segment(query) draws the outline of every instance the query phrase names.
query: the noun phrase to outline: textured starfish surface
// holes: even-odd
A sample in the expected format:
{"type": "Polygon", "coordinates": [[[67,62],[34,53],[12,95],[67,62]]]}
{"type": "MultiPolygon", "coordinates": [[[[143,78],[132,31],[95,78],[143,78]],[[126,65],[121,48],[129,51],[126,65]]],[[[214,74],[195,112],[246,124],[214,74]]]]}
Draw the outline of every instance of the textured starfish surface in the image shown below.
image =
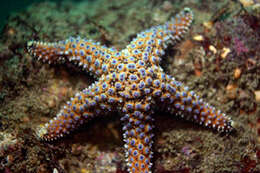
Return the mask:
{"type": "Polygon", "coordinates": [[[136,38],[122,51],[118,51],[112,48],[108,48],[90,40],[72,37],[66,40],[53,43],[49,43],[34,41],[28,42],[28,52],[34,57],[45,62],[51,63],[62,62],[72,62],[76,64],[84,70],[89,72],[97,78],[98,80],[87,88],[82,91],[77,93],[59,112],[56,117],[37,130],[37,134],[40,138],[48,141],[56,139],[70,133],[76,128],[82,124],[97,116],[102,116],[117,111],[122,116],[121,120],[123,123],[125,156],[129,172],[147,173],[152,172],[152,164],[151,160],[153,155],[152,149],[153,127],[153,114],[155,110],[165,111],[172,115],[176,115],[214,129],[227,132],[232,129],[232,122],[228,116],[206,103],[197,95],[182,84],[173,77],[164,73],[160,65],[160,57],[164,54],[164,50],[169,44],[173,45],[179,40],[188,29],[192,22],[193,18],[193,13],[189,8],[185,8],[184,10],[177,14],[175,18],[163,25],[156,26],[138,34],[136,38]]]}

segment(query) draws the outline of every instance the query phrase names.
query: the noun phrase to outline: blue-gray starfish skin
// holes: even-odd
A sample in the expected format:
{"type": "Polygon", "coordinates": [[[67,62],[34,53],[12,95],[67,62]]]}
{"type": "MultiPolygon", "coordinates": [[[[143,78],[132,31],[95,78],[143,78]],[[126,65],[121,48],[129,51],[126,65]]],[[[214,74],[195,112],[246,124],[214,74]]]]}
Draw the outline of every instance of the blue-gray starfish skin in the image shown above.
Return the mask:
{"type": "Polygon", "coordinates": [[[48,43],[33,41],[28,42],[28,50],[31,55],[45,62],[53,63],[60,61],[68,60],[77,64],[83,69],[94,75],[98,80],[90,86],[82,91],[77,93],[60,111],[55,118],[47,123],[37,131],[37,135],[42,139],[48,140],[54,140],[69,133],[82,124],[97,116],[102,116],[117,111],[122,115],[121,120],[123,122],[125,155],[129,173],[150,173],[152,166],[151,160],[153,155],[152,149],[153,127],[153,120],[152,116],[155,110],[161,110],[169,112],[169,114],[178,115],[182,117],[193,121],[202,125],[216,129],[220,131],[230,131],[232,127],[230,118],[205,102],[181,83],[175,80],[174,77],[165,74],[159,64],[165,48],[170,44],[175,44],[183,35],[187,31],[193,20],[193,12],[188,8],[184,8],[175,18],[163,25],[153,27],[141,33],[122,51],[118,51],[112,48],[107,48],[89,40],[72,37],[64,41],[52,43],[48,43]]]}

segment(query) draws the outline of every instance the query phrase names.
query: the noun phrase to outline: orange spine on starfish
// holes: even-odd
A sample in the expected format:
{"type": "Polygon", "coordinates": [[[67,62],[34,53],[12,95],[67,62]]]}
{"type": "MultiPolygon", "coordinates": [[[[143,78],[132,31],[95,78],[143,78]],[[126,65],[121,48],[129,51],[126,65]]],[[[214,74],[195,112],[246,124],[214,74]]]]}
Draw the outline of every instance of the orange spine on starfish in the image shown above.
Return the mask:
{"type": "Polygon", "coordinates": [[[123,137],[126,144],[125,143],[126,162],[127,160],[128,171],[132,173],[136,172],[141,173],[147,173],[151,172],[152,163],[151,160],[153,155],[152,148],[152,143],[153,143],[152,139],[153,135],[152,130],[152,121],[150,107],[151,109],[151,102],[149,100],[141,102],[136,102],[130,101],[125,104],[123,111],[125,114],[121,119],[124,123],[123,129],[124,131],[123,137]]]}
{"type": "Polygon", "coordinates": [[[180,116],[183,118],[194,121],[202,125],[215,129],[219,131],[223,131],[228,132],[232,130],[232,120],[227,116],[219,110],[216,110],[215,107],[211,106],[200,98],[194,91],[190,90],[181,83],[182,82],[177,81],[172,77],[168,75],[163,76],[165,77],[161,77],[161,80],[154,81],[158,87],[157,91],[158,90],[163,91],[161,96],[157,100],[160,105],[160,109],[165,110],[180,116]]]}
{"type": "Polygon", "coordinates": [[[182,38],[189,28],[193,20],[193,15],[192,11],[188,8],[185,8],[184,10],[179,13],[173,18],[170,21],[163,25],[155,26],[138,34],[136,38],[131,42],[123,52],[134,56],[138,56],[138,59],[142,59],[144,62],[149,63],[152,65],[159,65],[160,59],[161,56],[164,55],[164,50],[169,44],[173,44],[177,41],[178,41],[182,38]]]}
{"type": "Polygon", "coordinates": [[[92,85],[82,91],[77,93],[71,100],[67,102],[54,119],[51,120],[42,127],[42,125],[37,131],[37,136],[40,138],[48,141],[58,139],[56,138],[62,137],[68,134],[81,125],[87,121],[88,121],[94,117],[100,115],[104,115],[115,110],[115,104],[119,105],[123,101],[120,99],[115,97],[114,91],[106,82],[104,78],[101,82],[96,82],[92,85]]]}
{"type": "Polygon", "coordinates": [[[112,59],[116,59],[117,61],[121,58],[120,55],[122,55],[113,48],[109,49],[104,46],[99,46],[101,45],[90,40],[82,39],[79,37],[75,38],[71,36],[68,40],[51,43],[32,41],[28,42],[27,46],[28,48],[28,52],[36,58],[45,62],[52,63],[61,62],[65,60],[71,61],[80,66],[85,70],[97,77],[101,76],[103,74],[108,74],[109,65],[112,63],[112,59]]]}

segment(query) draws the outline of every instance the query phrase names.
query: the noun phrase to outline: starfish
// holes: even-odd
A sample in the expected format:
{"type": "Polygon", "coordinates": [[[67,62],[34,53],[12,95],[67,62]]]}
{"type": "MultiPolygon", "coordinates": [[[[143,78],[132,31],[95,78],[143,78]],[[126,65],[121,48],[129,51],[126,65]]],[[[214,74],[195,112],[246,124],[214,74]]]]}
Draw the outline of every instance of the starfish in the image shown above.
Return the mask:
{"type": "Polygon", "coordinates": [[[76,93],[74,97],[70,99],[58,113],[56,117],[44,125],[39,127],[36,133],[39,138],[48,141],[55,140],[68,134],[81,125],[98,116],[103,116],[115,112],[119,112],[123,126],[125,147],[125,156],[129,173],[152,173],[152,160],[153,154],[152,150],[153,126],[153,115],[155,110],[161,110],[173,115],[177,115],[197,123],[220,131],[229,132],[232,128],[232,120],[219,110],[217,110],[204,101],[194,92],[173,77],[164,73],[163,69],[160,66],[161,57],[165,54],[164,50],[169,44],[173,45],[178,42],[189,28],[193,19],[193,13],[189,8],[185,8],[168,22],[162,25],[153,27],[138,34],[125,49],[119,51],[113,48],[108,48],[92,41],[78,37],[70,37],[69,39],[52,43],[33,41],[28,42],[28,52],[34,57],[45,62],[51,63],[64,62],[72,62],[76,64],[84,70],[92,74],[98,80],[87,88],[80,92],[76,93]]]}

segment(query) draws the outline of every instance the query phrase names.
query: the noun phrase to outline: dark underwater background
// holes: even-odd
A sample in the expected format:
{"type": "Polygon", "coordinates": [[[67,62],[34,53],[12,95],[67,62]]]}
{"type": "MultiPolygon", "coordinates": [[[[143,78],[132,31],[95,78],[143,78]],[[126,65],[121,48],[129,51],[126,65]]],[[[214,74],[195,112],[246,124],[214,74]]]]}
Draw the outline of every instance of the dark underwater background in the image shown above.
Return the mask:
{"type": "MultiPolygon", "coordinates": [[[[2,30],[4,25],[6,24],[7,19],[10,14],[19,12],[25,10],[27,6],[31,5],[33,3],[38,2],[42,2],[44,1],[36,0],[21,0],[23,1],[15,0],[2,0],[1,2],[0,19],[1,23],[0,24],[0,30],[2,30]]],[[[58,2],[58,1],[59,0],[55,1],[58,2]]]]}
{"type": "Polygon", "coordinates": [[[175,45],[167,48],[161,64],[166,73],[173,76],[194,91],[210,104],[226,113],[233,120],[235,130],[232,134],[220,133],[200,126],[191,122],[172,117],[164,112],[155,112],[155,127],[153,171],[157,173],[188,173],[192,172],[239,173],[260,173],[260,18],[260,0],[116,0],[66,1],[58,0],[54,1],[26,0],[3,0],[0,6],[0,142],[0,172],[9,173],[24,172],[33,173],[58,172],[103,173],[126,173],[127,169],[124,156],[122,132],[122,127],[119,116],[111,116],[103,118],[98,118],[85,125],[67,137],[50,143],[39,140],[35,134],[36,128],[53,118],[66,101],[77,92],[87,87],[96,80],[93,77],[70,64],[58,65],[49,65],[38,61],[28,54],[26,45],[29,40],[37,40],[49,42],[63,40],[71,36],[79,36],[97,41],[104,45],[122,50],[140,32],[153,26],[164,23],[185,7],[189,7],[194,12],[194,21],[190,29],[181,41],[175,45]]]}

